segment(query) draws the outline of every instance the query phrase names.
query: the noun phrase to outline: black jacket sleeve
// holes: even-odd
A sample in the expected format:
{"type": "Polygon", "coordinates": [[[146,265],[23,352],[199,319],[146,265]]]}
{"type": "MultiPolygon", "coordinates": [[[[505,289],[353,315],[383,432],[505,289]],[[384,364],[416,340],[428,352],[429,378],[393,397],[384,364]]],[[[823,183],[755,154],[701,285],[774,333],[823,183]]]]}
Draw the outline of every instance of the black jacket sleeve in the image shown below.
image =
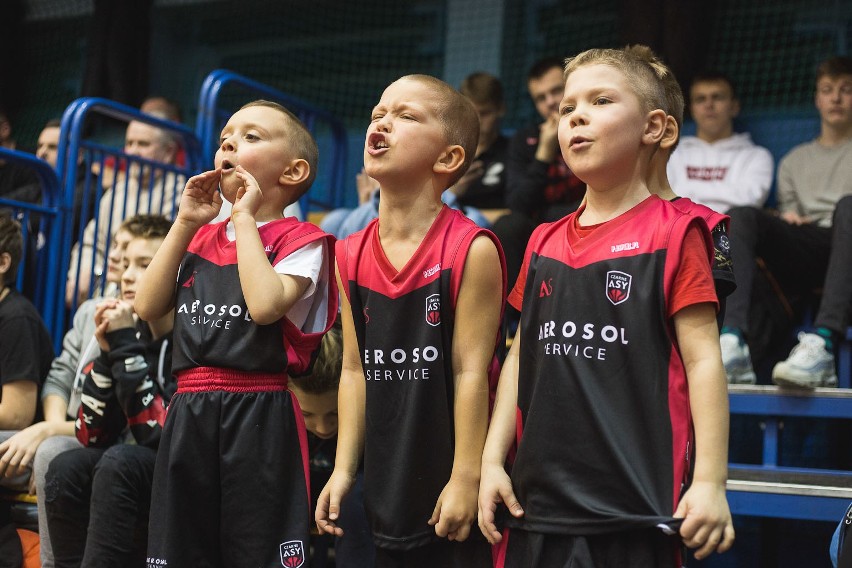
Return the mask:
{"type": "Polygon", "coordinates": [[[148,344],[137,339],[135,329],[122,329],[106,334],[111,349],[99,357],[83,385],[83,401],[77,426],[77,438],[85,445],[105,446],[116,442],[127,425],[137,444],[154,448],[158,445],[166,413],[164,399],[157,379],[158,367],[157,360],[162,357],[168,362],[164,374],[170,373],[171,352],[169,348],[171,339],[170,335],[148,344]],[[166,349],[161,349],[166,341],[166,349]]]}
{"type": "Polygon", "coordinates": [[[542,206],[544,191],[548,182],[548,172],[549,164],[536,159],[535,155],[538,145],[538,127],[520,129],[510,140],[507,158],[506,203],[511,210],[530,215],[534,213],[542,206]]]}

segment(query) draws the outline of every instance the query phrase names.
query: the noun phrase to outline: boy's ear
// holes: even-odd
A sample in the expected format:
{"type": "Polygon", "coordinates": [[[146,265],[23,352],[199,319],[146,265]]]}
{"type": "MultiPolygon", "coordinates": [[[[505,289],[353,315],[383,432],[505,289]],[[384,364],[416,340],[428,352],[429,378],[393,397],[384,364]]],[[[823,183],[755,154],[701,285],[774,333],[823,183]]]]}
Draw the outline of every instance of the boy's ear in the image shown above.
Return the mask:
{"type": "Polygon", "coordinates": [[[676,143],[679,136],[679,128],[673,116],[667,115],[662,139],[660,141],[660,148],[665,149],[672,148],[676,143]]]}
{"type": "Polygon", "coordinates": [[[3,283],[5,280],[4,276],[8,271],[11,265],[11,256],[8,252],[0,253],[0,283],[3,283]]]}
{"type": "Polygon", "coordinates": [[[643,143],[652,145],[660,143],[664,136],[666,128],[668,116],[666,112],[660,109],[656,109],[648,113],[645,130],[643,134],[643,143]]]}
{"type": "Polygon", "coordinates": [[[465,158],[465,152],[462,146],[458,145],[453,145],[447,147],[443,153],[439,157],[433,166],[434,173],[452,175],[464,164],[465,158]]]}
{"type": "Polygon", "coordinates": [[[282,185],[290,186],[300,184],[307,180],[310,175],[310,166],[307,161],[301,158],[290,161],[282,172],[279,178],[279,183],[282,185]]]}

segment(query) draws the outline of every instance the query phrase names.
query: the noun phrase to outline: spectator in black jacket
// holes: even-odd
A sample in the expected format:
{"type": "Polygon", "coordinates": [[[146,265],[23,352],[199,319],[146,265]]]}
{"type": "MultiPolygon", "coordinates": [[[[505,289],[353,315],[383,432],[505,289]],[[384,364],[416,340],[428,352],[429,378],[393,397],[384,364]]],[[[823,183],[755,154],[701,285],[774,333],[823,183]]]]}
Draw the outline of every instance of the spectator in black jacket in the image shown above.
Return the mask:
{"type": "Polygon", "coordinates": [[[95,333],[101,352],[84,381],[81,407],[75,429],[77,438],[85,447],[68,451],[54,458],[47,471],[44,497],[56,566],[102,565],[144,568],[153,469],[167,404],[176,387],[171,371],[171,340],[173,313],[146,324],[136,318],[133,309],[135,295],[151,259],[163,241],[170,224],[160,217],[151,229],[129,243],[124,255],[120,298],[103,300],[94,313],[95,333]]]}
{"type": "MultiPolygon", "coordinates": [[[[543,122],[517,131],[509,143],[507,158],[506,205],[512,211],[494,221],[493,230],[501,242],[506,260],[508,283],[513,284],[517,278],[529,238],[538,224],[557,220],[577,209],[585,194],[585,184],[571,172],[561,155],[557,134],[559,120],[558,109],[563,96],[565,81],[563,77],[564,60],[559,57],[550,57],[539,60],[531,67],[527,77],[527,84],[530,95],[543,122]]],[[[515,311],[507,307],[507,313],[515,311]]]]}

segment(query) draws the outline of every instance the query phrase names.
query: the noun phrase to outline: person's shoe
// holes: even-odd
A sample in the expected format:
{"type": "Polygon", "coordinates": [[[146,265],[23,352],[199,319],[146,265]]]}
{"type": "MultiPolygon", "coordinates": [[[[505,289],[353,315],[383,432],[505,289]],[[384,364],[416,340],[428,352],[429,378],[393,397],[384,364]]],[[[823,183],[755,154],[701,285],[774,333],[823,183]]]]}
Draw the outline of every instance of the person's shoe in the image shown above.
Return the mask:
{"type": "Polygon", "coordinates": [[[830,387],[837,387],[837,378],[834,357],[826,348],[825,340],[817,334],[803,332],[798,334],[799,343],[793,349],[787,359],[776,364],[772,372],[772,380],[776,385],[803,388],[830,387]]]}
{"type": "Polygon", "coordinates": [[[729,384],[756,384],[756,376],[753,369],[749,350],[747,344],[741,341],[740,337],[733,333],[722,333],[720,336],[720,343],[723,363],[729,384]]]}

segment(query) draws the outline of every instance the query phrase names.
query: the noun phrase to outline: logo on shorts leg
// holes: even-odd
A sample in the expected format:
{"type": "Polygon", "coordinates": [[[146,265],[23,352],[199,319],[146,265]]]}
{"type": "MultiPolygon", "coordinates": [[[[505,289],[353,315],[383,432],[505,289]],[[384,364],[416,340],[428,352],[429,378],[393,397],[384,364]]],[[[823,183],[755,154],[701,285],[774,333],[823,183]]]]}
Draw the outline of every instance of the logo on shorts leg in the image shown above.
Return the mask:
{"type": "Polygon", "coordinates": [[[614,306],[626,301],[629,296],[632,280],[632,276],[623,272],[617,271],[607,271],[606,288],[606,296],[614,306]]]}
{"type": "Polygon", "coordinates": [[[284,542],[280,546],[280,553],[282,566],[289,568],[299,568],[304,565],[305,559],[304,547],[302,541],[296,540],[284,542]]]}
{"type": "Polygon", "coordinates": [[[432,294],[426,298],[426,303],[425,318],[427,323],[432,326],[437,326],[441,323],[440,304],[440,294],[432,294]]]}

